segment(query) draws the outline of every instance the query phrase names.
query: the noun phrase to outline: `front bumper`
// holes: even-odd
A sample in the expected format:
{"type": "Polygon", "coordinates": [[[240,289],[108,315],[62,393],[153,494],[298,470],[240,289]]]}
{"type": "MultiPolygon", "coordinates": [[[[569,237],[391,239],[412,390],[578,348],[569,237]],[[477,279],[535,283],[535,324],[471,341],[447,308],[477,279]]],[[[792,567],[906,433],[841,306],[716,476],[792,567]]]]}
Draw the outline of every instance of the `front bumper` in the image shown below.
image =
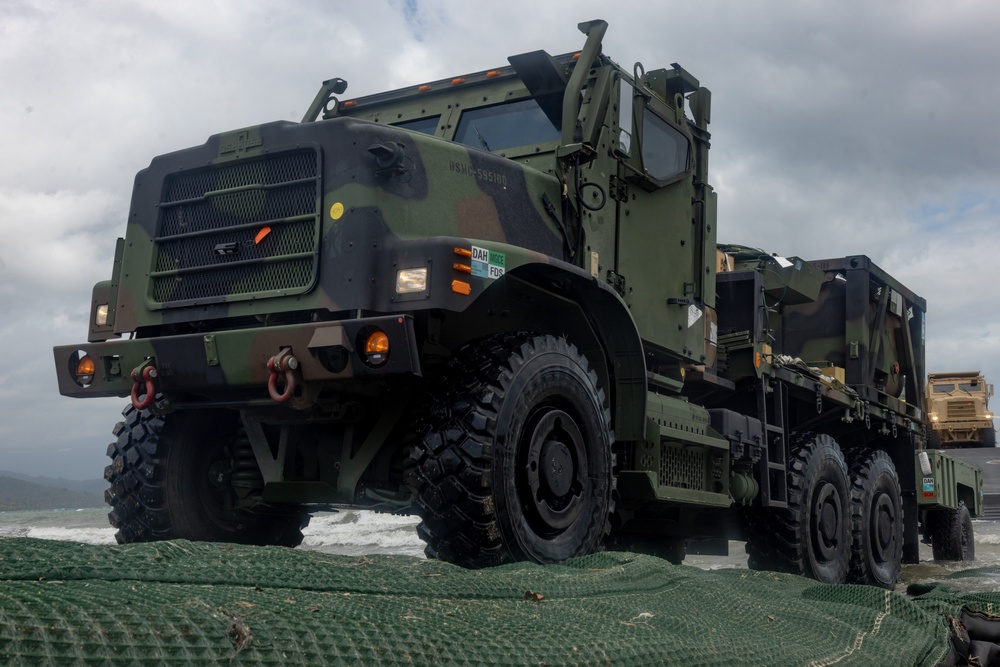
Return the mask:
{"type": "Polygon", "coordinates": [[[421,371],[412,315],[392,315],[371,318],[233,330],[142,339],[116,340],[54,347],[54,354],[60,394],[73,397],[129,396],[134,386],[133,370],[152,363],[156,370],[156,389],[167,397],[189,401],[224,401],[258,394],[261,399],[268,399],[268,382],[272,374],[267,362],[284,351],[296,358],[298,381],[305,387],[314,389],[327,383],[343,384],[345,380],[375,378],[394,375],[420,375],[421,371]],[[388,338],[389,352],[374,360],[365,354],[364,341],[375,329],[384,332],[388,338]],[[95,367],[92,379],[81,381],[76,376],[77,361],[82,354],[90,355],[95,367]]]}

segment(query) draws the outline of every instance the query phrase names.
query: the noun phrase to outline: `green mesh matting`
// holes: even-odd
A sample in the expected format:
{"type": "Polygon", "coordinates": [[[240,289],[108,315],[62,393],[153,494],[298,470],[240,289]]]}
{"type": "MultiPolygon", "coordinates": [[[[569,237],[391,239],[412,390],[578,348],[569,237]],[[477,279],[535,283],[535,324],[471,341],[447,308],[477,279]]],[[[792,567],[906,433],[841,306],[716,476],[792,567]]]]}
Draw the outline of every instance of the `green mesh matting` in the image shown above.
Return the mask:
{"type": "Polygon", "coordinates": [[[398,556],[345,557],[276,547],[252,547],[179,541],[107,547],[19,538],[0,539],[0,663],[13,665],[204,664],[260,665],[451,664],[488,665],[934,665],[948,653],[948,625],[945,618],[971,601],[983,608],[995,603],[1000,610],[1000,593],[975,596],[929,585],[915,598],[864,586],[828,586],[795,576],[742,570],[704,571],[643,555],[607,552],[552,566],[517,564],[472,572],[441,562],[398,556]]]}

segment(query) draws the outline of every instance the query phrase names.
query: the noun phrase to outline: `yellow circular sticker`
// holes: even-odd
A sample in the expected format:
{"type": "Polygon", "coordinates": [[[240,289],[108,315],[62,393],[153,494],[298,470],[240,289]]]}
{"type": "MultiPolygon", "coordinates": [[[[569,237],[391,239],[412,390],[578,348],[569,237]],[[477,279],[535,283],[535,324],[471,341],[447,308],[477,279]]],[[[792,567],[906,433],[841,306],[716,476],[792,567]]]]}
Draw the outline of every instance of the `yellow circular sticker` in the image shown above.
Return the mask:
{"type": "Polygon", "coordinates": [[[330,213],[330,217],[334,220],[339,220],[342,216],[344,212],[344,207],[342,203],[336,202],[331,206],[330,213]]]}

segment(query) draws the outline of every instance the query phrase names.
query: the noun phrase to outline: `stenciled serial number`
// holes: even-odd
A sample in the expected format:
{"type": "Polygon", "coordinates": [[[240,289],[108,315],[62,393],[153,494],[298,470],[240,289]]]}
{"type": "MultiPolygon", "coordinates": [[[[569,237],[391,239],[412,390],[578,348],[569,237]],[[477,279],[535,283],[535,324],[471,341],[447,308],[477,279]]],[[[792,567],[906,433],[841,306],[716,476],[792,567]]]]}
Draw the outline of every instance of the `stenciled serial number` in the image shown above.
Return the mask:
{"type": "Polygon", "coordinates": [[[237,133],[226,135],[220,138],[220,146],[219,151],[220,155],[233,152],[241,152],[253,148],[258,147],[262,145],[262,140],[258,132],[254,131],[241,131],[237,133]]]}
{"type": "Polygon", "coordinates": [[[497,184],[507,186],[507,176],[502,173],[482,168],[476,168],[472,164],[453,161],[449,161],[449,169],[454,172],[464,175],[473,177],[484,182],[497,184]]]}

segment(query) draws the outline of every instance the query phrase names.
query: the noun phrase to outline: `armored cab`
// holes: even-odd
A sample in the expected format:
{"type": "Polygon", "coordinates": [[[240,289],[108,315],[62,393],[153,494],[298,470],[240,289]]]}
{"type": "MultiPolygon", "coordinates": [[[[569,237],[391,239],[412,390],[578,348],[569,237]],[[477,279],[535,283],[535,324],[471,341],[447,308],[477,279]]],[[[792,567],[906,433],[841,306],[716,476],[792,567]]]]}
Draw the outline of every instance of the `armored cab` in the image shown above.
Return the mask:
{"type": "Polygon", "coordinates": [[[996,447],[996,432],[993,422],[993,415],[988,405],[989,398],[993,396],[993,385],[987,383],[980,371],[969,372],[933,373],[928,375],[926,397],[929,420],[928,442],[931,448],[978,447],[996,447]]]}

